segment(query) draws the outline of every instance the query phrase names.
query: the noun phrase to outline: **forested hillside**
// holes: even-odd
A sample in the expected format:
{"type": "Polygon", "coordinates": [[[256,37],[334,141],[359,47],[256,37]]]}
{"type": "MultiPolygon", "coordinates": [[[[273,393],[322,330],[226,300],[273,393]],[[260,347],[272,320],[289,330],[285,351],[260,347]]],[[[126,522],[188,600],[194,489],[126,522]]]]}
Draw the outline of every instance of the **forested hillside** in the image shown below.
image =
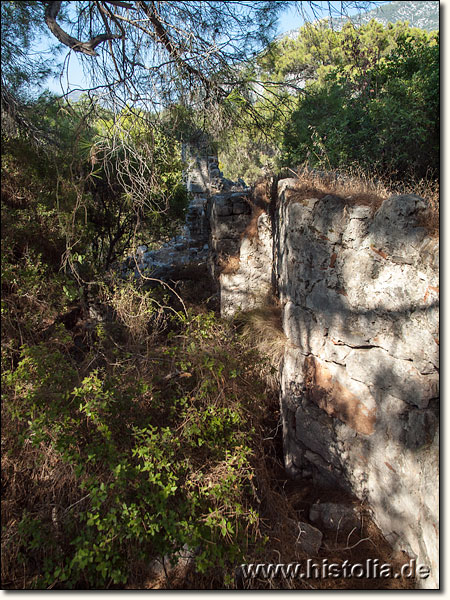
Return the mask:
{"type": "MultiPolygon", "coordinates": [[[[1,2],[2,30],[2,385],[2,586],[6,589],[233,589],[241,586],[235,566],[250,562],[275,562],[283,550],[285,563],[306,556],[292,522],[301,503],[315,499],[313,487],[292,501],[282,459],[275,348],[285,343],[277,313],[221,320],[216,283],[197,264],[180,280],[141,276],[135,257],[140,246],[158,250],[174,236],[183,236],[186,211],[192,197],[183,182],[182,145],[206,134],[218,152],[220,170],[233,181],[242,178],[253,188],[265,176],[309,170],[336,171],[380,183],[388,190],[421,193],[435,216],[427,226],[437,235],[439,182],[439,35],[400,23],[385,26],[373,20],[357,29],[349,23],[336,32],[324,22],[304,24],[297,37],[274,40],[276,21],[287,2],[20,2],[1,2]],[[76,95],[50,93],[45,87],[50,74],[61,69],[65,51],[81,56],[91,79],[76,95]],[[252,318],[270,339],[260,344],[252,318]]],[[[382,560],[390,556],[390,547],[373,525],[365,524],[360,537],[370,536],[371,543],[356,545],[326,538],[338,559],[370,555],[372,545],[382,560]]],[[[254,581],[252,586],[309,589],[310,584],[254,581]]],[[[351,587],[356,582],[327,580],[312,587],[351,587]]],[[[412,587],[411,581],[370,582],[376,587],[412,587]]]]}

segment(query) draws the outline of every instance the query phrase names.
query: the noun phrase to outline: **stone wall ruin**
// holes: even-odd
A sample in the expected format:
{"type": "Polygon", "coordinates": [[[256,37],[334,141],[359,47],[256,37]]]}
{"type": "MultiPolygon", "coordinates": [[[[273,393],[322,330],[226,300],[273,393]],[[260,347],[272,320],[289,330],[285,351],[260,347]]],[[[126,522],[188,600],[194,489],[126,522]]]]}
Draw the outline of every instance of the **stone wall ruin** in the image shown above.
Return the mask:
{"type": "MultiPolygon", "coordinates": [[[[319,484],[341,486],[369,504],[375,521],[393,547],[431,567],[431,577],[421,582],[422,588],[438,588],[439,530],[439,392],[439,241],[422,226],[426,202],[416,195],[391,196],[377,210],[363,203],[350,203],[337,196],[295,199],[296,179],[281,179],[271,210],[256,206],[249,188],[214,185],[211,177],[201,192],[206,198],[206,216],[209,228],[209,265],[219,289],[221,314],[226,317],[267,304],[275,294],[281,307],[283,331],[288,340],[280,370],[280,397],[286,470],[292,478],[311,478],[319,484]]],[[[208,158],[200,163],[195,185],[212,165],[218,164],[208,158]]]]}

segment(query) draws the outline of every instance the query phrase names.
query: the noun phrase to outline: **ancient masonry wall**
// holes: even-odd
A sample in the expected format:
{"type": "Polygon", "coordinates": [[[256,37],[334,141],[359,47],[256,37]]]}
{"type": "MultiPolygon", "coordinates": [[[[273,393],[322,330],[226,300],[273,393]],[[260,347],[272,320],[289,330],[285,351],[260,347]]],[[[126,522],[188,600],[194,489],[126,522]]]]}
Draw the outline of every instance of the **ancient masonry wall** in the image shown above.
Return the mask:
{"type": "Polygon", "coordinates": [[[275,268],[283,315],[283,328],[293,346],[286,349],[281,376],[281,399],[286,467],[294,478],[314,466],[316,479],[343,483],[371,506],[375,520],[392,544],[432,568],[432,576],[424,585],[435,587],[438,575],[438,480],[439,476],[438,407],[439,312],[438,239],[430,238],[418,219],[426,206],[423,199],[413,195],[389,197],[374,215],[368,206],[347,206],[343,200],[331,196],[290,203],[295,180],[284,180],[279,183],[279,209],[275,239],[275,268]]]}
{"type": "Polygon", "coordinates": [[[438,402],[439,316],[439,242],[420,225],[426,201],[416,195],[390,196],[375,213],[370,206],[349,204],[335,196],[297,200],[295,179],[281,179],[270,213],[256,206],[250,190],[241,182],[234,184],[221,176],[216,158],[206,155],[197,163],[190,162],[196,171],[190,183],[207,177],[196,193],[202,200],[202,216],[209,230],[209,266],[218,286],[222,317],[268,304],[275,294],[281,307],[283,330],[288,340],[280,370],[280,400],[283,425],[285,467],[292,478],[311,478],[319,484],[343,486],[370,505],[373,517],[391,544],[431,568],[431,576],[420,583],[423,588],[438,587],[439,529],[439,413],[438,402]]]}
{"type": "Polygon", "coordinates": [[[209,247],[208,265],[212,279],[217,285],[222,316],[232,316],[238,309],[247,310],[261,304],[261,295],[268,296],[271,291],[272,265],[272,241],[270,221],[268,215],[264,213],[255,222],[251,196],[251,191],[242,180],[234,182],[226,178],[220,170],[217,155],[207,142],[193,144],[184,144],[182,156],[185,165],[184,178],[188,191],[193,195],[187,211],[186,223],[190,239],[203,244],[206,237],[209,247]],[[248,230],[253,220],[257,230],[257,235],[250,235],[248,230]],[[242,302],[237,302],[240,295],[242,302]]]}
{"type": "Polygon", "coordinates": [[[421,584],[435,589],[438,579],[438,503],[439,499],[438,384],[439,333],[438,320],[438,240],[430,237],[418,221],[426,202],[416,195],[394,196],[386,200],[374,215],[370,206],[350,206],[336,196],[295,201],[295,178],[279,181],[277,206],[273,220],[266,212],[256,213],[247,192],[213,196],[209,202],[212,260],[219,281],[222,316],[266,304],[275,288],[282,308],[283,330],[288,339],[280,375],[280,390],[286,470],[294,478],[312,477],[317,483],[344,486],[369,504],[376,522],[392,545],[431,567],[432,575],[421,584]]]}
{"type": "Polygon", "coordinates": [[[246,311],[268,303],[272,292],[272,238],[270,218],[267,213],[256,214],[249,198],[249,192],[242,191],[212,196],[210,208],[210,223],[211,227],[210,256],[211,271],[215,280],[219,282],[220,308],[222,317],[232,317],[239,310],[246,311]]]}

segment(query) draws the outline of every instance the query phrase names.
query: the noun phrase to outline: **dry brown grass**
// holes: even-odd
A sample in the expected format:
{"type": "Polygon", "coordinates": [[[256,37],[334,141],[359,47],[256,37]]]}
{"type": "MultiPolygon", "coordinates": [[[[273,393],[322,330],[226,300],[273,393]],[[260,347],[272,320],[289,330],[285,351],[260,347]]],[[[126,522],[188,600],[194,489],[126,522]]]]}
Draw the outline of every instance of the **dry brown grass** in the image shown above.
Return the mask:
{"type": "Polygon", "coordinates": [[[359,205],[370,206],[375,212],[390,194],[387,185],[374,177],[369,176],[360,170],[353,170],[339,176],[334,173],[323,174],[302,168],[297,174],[298,182],[295,190],[288,190],[286,194],[287,202],[302,202],[307,199],[315,198],[320,199],[328,195],[336,196],[342,199],[349,205],[359,205]]]}
{"type": "Polygon", "coordinates": [[[2,489],[1,523],[2,522],[1,567],[2,589],[31,589],[40,574],[36,569],[36,564],[45,558],[45,548],[37,547],[34,551],[35,564],[26,566],[20,563],[20,555],[23,549],[23,534],[20,529],[20,522],[24,515],[28,514],[30,518],[38,518],[47,522],[54,531],[56,540],[60,543],[60,523],[71,516],[67,507],[72,507],[80,498],[76,477],[71,466],[61,461],[57,452],[49,445],[42,442],[38,448],[33,446],[29,438],[21,448],[17,442],[20,432],[11,418],[8,410],[2,405],[2,457],[1,461],[2,489]]]}
{"type": "Polygon", "coordinates": [[[103,291],[104,301],[114,309],[117,321],[125,327],[130,337],[134,342],[141,343],[148,339],[149,335],[149,324],[151,321],[152,327],[151,328],[153,339],[165,328],[164,307],[158,304],[154,297],[150,294],[146,294],[142,290],[138,290],[132,285],[114,287],[112,292],[105,288],[103,291]]]}
{"type": "Polygon", "coordinates": [[[413,181],[409,183],[404,183],[396,188],[396,193],[408,194],[413,193],[425,199],[428,205],[427,210],[422,213],[419,220],[420,225],[425,228],[432,237],[439,237],[440,211],[440,190],[439,181],[429,177],[425,177],[417,181],[413,181]]]}
{"type": "Polygon", "coordinates": [[[252,212],[250,220],[247,226],[241,235],[241,239],[247,238],[251,240],[258,238],[258,220],[261,214],[265,213],[264,209],[256,205],[252,205],[252,212]]]}
{"type": "Polygon", "coordinates": [[[270,189],[270,182],[268,178],[264,178],[257,181],[252,191],[252,197],[256,205],[262,208],[268,206],[270,203],[271,198],[270,189]]]}
{"type": "Polygon", "coordinates": [[[249,202],[252,208],[252,211],[249,223],[241,235],[242,239],[247,238],[252,240],[258,238],[258,220],[261,214],[269,211],[269,207],[271,200],[271,189],[273,181],[271,178],[263,178],[258,181],[253,188],[249,202]]]}
{"type": "Polygon", "coordinates": [[[246,344],[255,349],[263,356],[268,359],[272,369],[265,373],[266,378],[271,386],[276,385],[277,374],[283,357],[285,349],[289,342],[283,331],[281,317],[281,309],[278,305],[274,304],[257,308],[247,312],[239,314],[235,319],[242,328],[242,336],[246,344]]]}
{"type": "Polygon", "coordinates": [[[218,262],[219,270],[220,274],[227,274],[231,275],[236,273],[239,269],[240,263],[240,255],[222,255],[218,257],[218,262]]]}
{"type": "Polygon", "coordinates": [[[353,168],[339,174],[333,173],[324,173],[313,171],[305,167],[300,167],[297,174],[298,182],[295,189],[286,190],[286,202],[297,202],[304,203],[305,200],[313,198],[321,199],[327,195],[337,196],[345,201],[348,206],[359,205],[370,206],[374,213],[389,196],[400,194],[415,194],[427,201],[428,209],[420,216],[420,225],[426,228],[429,234],[433,236],[439,236],[439,181],[428,176],[418,180],[411,177],[399,183],[394,174],[390,177],[371,176],[359,168],[353,168]]]}

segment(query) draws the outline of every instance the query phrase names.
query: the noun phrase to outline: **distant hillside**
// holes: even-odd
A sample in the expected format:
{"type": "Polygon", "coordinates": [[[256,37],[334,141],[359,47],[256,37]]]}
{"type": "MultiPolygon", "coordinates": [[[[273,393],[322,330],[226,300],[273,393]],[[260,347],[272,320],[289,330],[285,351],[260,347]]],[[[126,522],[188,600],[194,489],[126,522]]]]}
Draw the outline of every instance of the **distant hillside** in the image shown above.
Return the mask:
{"type": "MultiPolygon", "coordinates": [[[[401,21],[408,21],[411,26],[430,31],[439,29],[439,1],[395,1],[390,3],[381,5],[367,12],[351,17],[351,21],[357,25],[367,24],[373,18],[384,25],[401,21]]],[[[337,19],[333,18],[332,21],[333,27],[340,28],[349,18],[337,19]]]]}

